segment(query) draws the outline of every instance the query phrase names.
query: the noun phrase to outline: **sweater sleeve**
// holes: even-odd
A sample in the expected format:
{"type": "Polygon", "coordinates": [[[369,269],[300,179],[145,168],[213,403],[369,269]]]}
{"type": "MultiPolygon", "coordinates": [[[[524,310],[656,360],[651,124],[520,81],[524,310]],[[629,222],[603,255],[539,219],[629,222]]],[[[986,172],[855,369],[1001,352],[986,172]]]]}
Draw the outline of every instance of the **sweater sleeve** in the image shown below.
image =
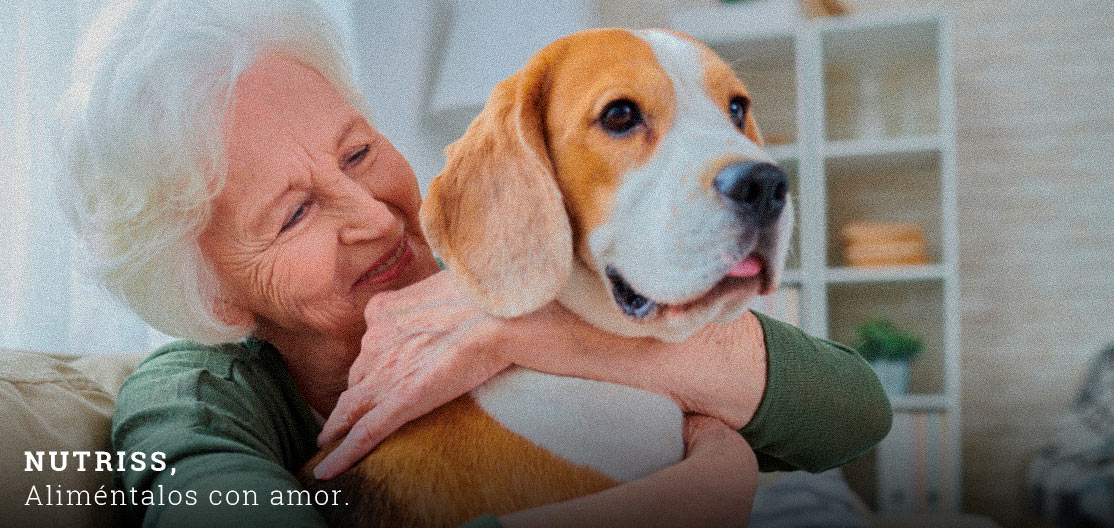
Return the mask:
{"type": "Polygon", "coordinates": [[[293,389],[279,359],[254,357],[237,344],[214,347],[176,344],[153,354],[121,388],[113,422],[112,439],[115,450],[129,453],[165,453],[166,468],[157,472],[152,464],[137,470],[129,466],[119,477],[123,490],[133,494],[132,507],[145,526],[288,526],[325,527],[325,523],[313,506],[298,493],[302,488],[290,471],[312,454],[312,429],[304,431],[306,409],[291,405],[290,393],[293,389]],[[272,505],[276,493],[284,505],[272,505]],[[274,376],[275,360],[282,376],[274,376]]]}
{"type": "Polygon", "coordinates": [[[871,366],[854,351],[837,343],[809,336],[796,327],[756,313],[764,331],[768,359],[766,392],[754,417],[740,432],[754,449],[762,471],[804,470],[818,472],[845,464],[866,452],[888,433],[892,419],[891,404],[871,366]]]}

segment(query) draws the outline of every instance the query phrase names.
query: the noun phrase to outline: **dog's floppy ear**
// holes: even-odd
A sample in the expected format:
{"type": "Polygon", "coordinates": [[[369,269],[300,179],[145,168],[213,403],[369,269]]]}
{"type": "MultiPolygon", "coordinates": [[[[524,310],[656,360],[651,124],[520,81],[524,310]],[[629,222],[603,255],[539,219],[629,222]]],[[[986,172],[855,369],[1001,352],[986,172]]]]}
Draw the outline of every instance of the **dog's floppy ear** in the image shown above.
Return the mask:
{"type": "Polygon", "coordinates": [[[524,69],[498,84],[484,109],[459,140],[446,149],[447,167],[433,180],[420,212],[425,236],[450,269],[466,294],[489,313],[506,317],[525,314],[554,299],[568,278],[572,262],[572,231],[548,154],[543,127],[544,89],[550,61],[535,59],[524,69]]]}

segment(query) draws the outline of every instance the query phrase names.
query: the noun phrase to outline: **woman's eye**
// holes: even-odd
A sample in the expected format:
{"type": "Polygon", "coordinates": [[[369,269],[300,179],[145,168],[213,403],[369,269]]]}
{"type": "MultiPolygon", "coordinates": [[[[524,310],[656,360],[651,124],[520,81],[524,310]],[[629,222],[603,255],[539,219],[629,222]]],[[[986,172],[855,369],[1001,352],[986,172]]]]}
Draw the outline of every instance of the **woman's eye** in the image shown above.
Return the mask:
{"type": "Polygon", "coordinates": [[[623,135],[643,122],[640,110],[636,103],[626,99],[620,99],[610,103],[604,108],[599,117],[598,121],[603,128],[614,135],[623,135]]]}
{"type": "Polygon", "coordinates": [[[741,96],[737,96],[732,98],[729,104],[729,115],[732,122],[738,130],[743,131],[745,130],[745,119],[750,103],[747,98],[741,96]]]}
{"type": "Polygon", "coordinates": [[[348,154],[344,159],[343,164],[345,167],[353,165],[358,163],[364,159],[370,150],[368,145],[363,145],[348,154]]]}
{"type": "Polygon", "coordinates": [[[308,200],[301,203],[299,206],[283,225],[279,232],[283,232],[295,225],[302,219],[307,212],[311,204],[308,200]]]}

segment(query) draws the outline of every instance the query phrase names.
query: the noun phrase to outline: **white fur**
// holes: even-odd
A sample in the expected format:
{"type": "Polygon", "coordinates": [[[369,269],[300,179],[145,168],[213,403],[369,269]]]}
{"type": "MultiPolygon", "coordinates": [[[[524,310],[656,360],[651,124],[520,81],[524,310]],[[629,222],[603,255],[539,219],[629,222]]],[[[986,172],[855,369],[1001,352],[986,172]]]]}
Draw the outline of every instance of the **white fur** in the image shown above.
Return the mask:
{"type": "Polygon", "coordinates": [[[598,270],[576,265],[565,290],[558,296],[561,303],[597,326],[623,335],[656,337],[673,341],[683,339],[709,322],[735,319],[745,310],[748,299],[722,298],[701,311],[682,318],[658,318],[645,322],[633,322],[616,307],[602,267],[613,264],[634,289],[656,301],[669,304],[682,304],[701,296],[722,279],[728,270],[745,255],[739,254],[740,239],[770,246],[770,273],[778,272],[784,263],[784,252],[792,227],[792,207],[787,205],[780,221],[777,240],[759,240],[758,231],[740,223],[735,213],[713,189],[704,188],[700,176],[718,161],[728,158],[768,162],[772,161],[759,146],[737,131],[722,108],[729,101],[712,101],[706,91],[702,56],[695,44],[665,32],[647,31],[637,33],[652,46],[657,60],[673,83],[676,107],[673,125],[665,132],[648,163],[623,175],[607,220],[588,234],[588,245],[598,270]]]}
{"type": "Polygon", "coordinates": [[[620,482],[635,480],[679,462],[684,454],[682,431],[683,414],[680,408],[668,398],[635,388],[590,380],[552,375],[515,367],[501,374],[470,393],[482,408],[505,427],[571,463],[590,467],[620,482]]]}

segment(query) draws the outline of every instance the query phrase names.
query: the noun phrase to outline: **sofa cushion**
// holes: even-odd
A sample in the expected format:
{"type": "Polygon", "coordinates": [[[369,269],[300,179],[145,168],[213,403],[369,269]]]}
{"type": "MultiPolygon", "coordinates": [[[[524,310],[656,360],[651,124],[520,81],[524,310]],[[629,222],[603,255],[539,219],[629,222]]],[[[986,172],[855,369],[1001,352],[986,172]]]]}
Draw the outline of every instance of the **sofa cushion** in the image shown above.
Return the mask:
{"type": "MultiPolygon", "coordinates": [[[[53,471],[50,466],[49,451],[111,451],[109,433],[115,397],[120,385],[142,359],[143,355],[125,355],[70,357],[15,351],[0,350],[0,423],[4,429],[0,436],[0,476],[0,510],[5,512],[5,524],[13,526],[114,526],[122,524],[126,507],[46,506],[48,501],[57,502],[59,489],[63,500],[68,502],[69,490],[85,490],[92,496],[103,486],[107,492],[112,486],[112,473],[95,471],[94,459],[90,457],[83,472],[78,470],[75,457],[68,457],[65,471],[53,471]],[[45,451],[42,471],[28,471],[26,452],[45,451]]],[[[88,500],[75,494],[76,501],[88,500]]]]}

